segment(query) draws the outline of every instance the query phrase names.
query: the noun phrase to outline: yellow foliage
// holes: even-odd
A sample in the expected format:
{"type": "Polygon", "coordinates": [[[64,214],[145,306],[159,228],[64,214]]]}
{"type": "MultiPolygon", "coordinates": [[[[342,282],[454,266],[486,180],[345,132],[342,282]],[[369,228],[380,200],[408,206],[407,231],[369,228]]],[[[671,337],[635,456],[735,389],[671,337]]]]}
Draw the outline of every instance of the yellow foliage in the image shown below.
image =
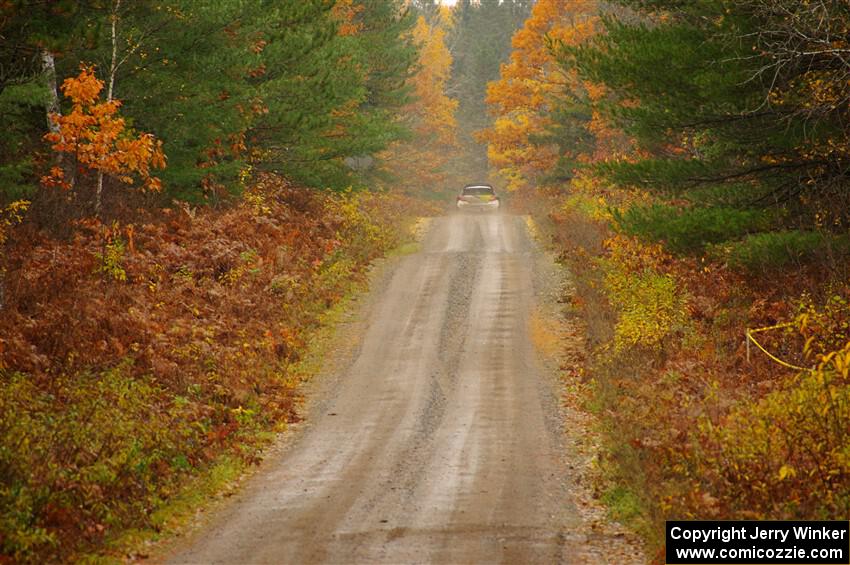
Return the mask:
{"type": "Polygon", "coordinates": [[[823,304],[817,305],[809,294],[804,294],[801,298],[797,307],[798,313],[795,319],[796,324],[801,334],[806,340],[803,353],[807,358],[816,359],[821,358],[833,351],[839,350],[846,342],[850,341],[850,298],[847,294],[847,290],[839,287],[829,289],[829,295],[823,304]]]}
{"type": "Polygon", "coordinates": [[[370,215],[364,202],[373,196],[360,192],[347,191],[330,199],[328,209],[341,216],[343,220],[342,228],[337,234],[337,240],[350,242],[355,237],[370,246],[385,249],[392,245],[393,239],[392,231],[386,226],[376,221],[370,215]]]}
{"type": "Polygon", "coordinates": [[[4,244],[8,236],[8,229],[15,225],[19,224],[23,221],[23,217],[31,202],[24,200],[18,200],[12,202],[4,207],[0,207],[0,245],[4,244]]]}
{"type": "Polygon", "coordinates": [[[843,348],[827,354],[814,372],[802,372],[783,388],[759,400],[743,402],[720,424],[703,423],[704,445],[716,447],[694,457],[693,477],[708,483],[708,487],[724,496],[723,503],[732,510],[726,517],[811,518],[817,516],[825,518],[843,516],[850,510],[850,429],[846,424],[850,419],[850,390],[846,366],[850,360],[850,341],[843,348]]]}
{"type": "Polygon", "coordinates": [[[615,328],[615,349],[620,351],[635,347],[659,349],[666,338],[683,327],[687,319],[685,299],[672,276],[664,273],[659,268],[664,255],[658,246],[646,246],[635,240],[617,236],[607,241],[606,246],[610,253],[608,257],[599,260],[604,272],[604,283],[609,299],[616,310],[618,318],[615,328]]]}
{"type": "Polygon", "coordinates": [[[456,128],[455,111],[459,102],[445,95],[447,83],[450,77],[452,58],[445,42],[445,32],[440,26],[429,26],[424,17],[420,16],[413,31],[414,42],[420,47],[420,69],[412,79],[417,99],[415,108],[421,121],[420,128],[423,133],[429,133],[437,138],[437,142],[444,145],[456,145],[455,132],[456,128]]]}
{"type": "Polygon", "coordinates": [[[401,113],[406,116],[414,135],[414,142],[399,142],[390,147],[382,157],[393,166],[395,175],[399,178],[401,183],[413,188],[437,184],[444,180],[445,176],[441,169],[447,162],[457,144],[455,113],[459,102],[445,94],[451,70],[452,58],[445,42],[445,27],[452,25],[450,16],[443,17],[433,26],[420,16],[412,32],[413,40],[419,48],[419,71],[409,80],[414,92],[414,99],[401,113]]]}
{"type": "Polygon", "coordinates": [[[267,202],[266,197],[263,192],[254,188],[254,189],[245,191],[243,194],[243,199],[246,205],[250,207],[255,216],[266,216],[271,214],[271,209],[267,202]]]}
{"type": "Polygon", "coordinates": [[[628,274],[618,268],[609,268],[605,278],[605,284],[610,298],[618,311],[618,319],[615,330],[615,349],[622,350],[637,346],[655,349],[660,348],[663,340],[685,321],[685,312],[681,300],[677,295],[675,282],[671,276],[657,273],[650,270],[637,274],[628,274]]]}
{"type": "Polygon", "coordinates": [[[126,245],[122,238],[119,236],[120,230],[118,222],[115,222],[111,229],[107,230],[107,239],[102,253],[97,254],[100,264],[98,267],[97,272],[107,277],[119,282],[127,282],[127,274],[122,264],[126,245]]]}

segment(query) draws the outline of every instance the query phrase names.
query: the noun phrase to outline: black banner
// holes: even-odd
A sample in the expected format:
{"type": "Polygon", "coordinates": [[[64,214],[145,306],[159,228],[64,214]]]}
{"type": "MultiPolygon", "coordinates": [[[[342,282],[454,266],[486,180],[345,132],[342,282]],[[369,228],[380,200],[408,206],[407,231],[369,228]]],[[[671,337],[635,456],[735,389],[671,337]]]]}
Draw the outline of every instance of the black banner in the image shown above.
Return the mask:
{"type": "Polygon", "coordinates": [[[670,565],[733,564],[740,565],[804,564],[811,565],[848,565],[850,561],[850,522],[844,521],[666,521],[666,563],[670,565]]]}

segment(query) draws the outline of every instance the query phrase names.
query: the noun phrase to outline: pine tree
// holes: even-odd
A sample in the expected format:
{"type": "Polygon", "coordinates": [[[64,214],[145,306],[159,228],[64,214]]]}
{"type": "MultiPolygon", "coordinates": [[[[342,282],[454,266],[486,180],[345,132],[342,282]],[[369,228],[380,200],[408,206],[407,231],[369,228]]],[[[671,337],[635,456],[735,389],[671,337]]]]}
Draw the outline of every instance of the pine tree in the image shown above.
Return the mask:
{"type": "Polygon", "coordinates": [[[618,160],[601,168],[616,183],[652,189],[667,195],[682,195],[695,204],[743,207],[781,205],[805,224],[824,212],[834,222],[843,223],[848,211],[850,144],[848,66],[836,53],[846,49],[850,9],[845,2],[800,3],[782,0],[731,2],[682,2],[658,0],[642,0],[622,3],[648,10],[642,21],[608,18],[605,31],[593,45],[566,50],[561,61],[568,67],[576,66],[584,78],[606,84],[611,94],[596,108],[634,137],[645,156],[633,162],[618,160]]]}
{"type": "Polygon", "coordinates": [[[300,4],[296,14],[288,4],[277,12],[289,25],[280,25],[276,34],[268,35],[262,51],[264,73],[257,78],[257,89],[266,106],[252,128],[250,142],[259,146],[259,167],[274,168],[311,186],[342,188],[357,183],[356,172],[350,165],[354,158],[370,158],[404,135],[405,129],[397,118],[398,111],[409,101],[408,80],[417,52],[407,35],[413,22],[409,14],[396,0],[355,0],[349,3],[348,21],[342,27],[332,10],[334,4],[321,0],[300,4]]]}
{"type": "Polygon", "coordinates": [[[591,184],[638,188],[639,199],[646,200],[645,189],[656,196],[651,204],[615,212],[615,222],[621,231],[660,241],[678,253],[706,252],[743,263],[757,257],[753,265],[784,264],[799,257],[830,256],[838,266],[848,249],[846,233],[850,200],[850,130],[847,126],[850,69],[843,57],[848,47],[845,31],[850,23],[850,8],[843,2],[800,3],[789,0],[746,0],[742,2],[679,2],[671,0],[621,0],[618,7],[603,6],[605,31],[583,44],[553,46],[564,74],[577,73],[579,84],[565,84],[548,116],[553,120],[545,135],[528,139],[558,143],[561,163],[554,169],[557,178],[569,178],[568,170],[589,162],[597,174],[591,184]],[[579,154],[580,164],[571,159],[570,144],[579,154]]]}

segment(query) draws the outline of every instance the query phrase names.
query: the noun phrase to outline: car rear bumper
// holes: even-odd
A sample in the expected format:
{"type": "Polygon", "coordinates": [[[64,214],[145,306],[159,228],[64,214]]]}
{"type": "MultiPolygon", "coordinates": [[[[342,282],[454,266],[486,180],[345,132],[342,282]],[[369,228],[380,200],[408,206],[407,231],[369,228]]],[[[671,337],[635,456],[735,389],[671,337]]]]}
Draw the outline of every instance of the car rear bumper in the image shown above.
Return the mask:
{"type": "Polygon", "coordinates": [[[478,202],[474,203],[460,200],[456,203],[459,210],[470,211],[482,211],[497,210],[500,206],[500,202],[497,200],[486,202],[478,202]]]}

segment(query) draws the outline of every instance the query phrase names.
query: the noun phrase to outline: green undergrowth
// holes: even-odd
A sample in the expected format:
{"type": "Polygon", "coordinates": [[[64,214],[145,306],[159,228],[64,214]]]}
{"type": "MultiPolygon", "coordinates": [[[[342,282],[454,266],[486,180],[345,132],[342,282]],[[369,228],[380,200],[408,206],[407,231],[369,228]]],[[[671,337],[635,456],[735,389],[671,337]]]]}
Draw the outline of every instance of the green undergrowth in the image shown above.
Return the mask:
{"type": "MultiPolygon", "coordinates": [[[[230,455],[224,455],[205,468],[172,497],[153,510],[146,527],[128,529],[113,537],[105,540],[102,549],[95,553],[88,553],[80,556],[79,563],[103,565],[122,563],[127,559],[148,559],[158,548],[157,543],[167,541],[177,532],[184,530],[197,515],[199,510],[208,508],[224,494],[231,492],[252,469],[244,460],[230,455]]],[[[272,437],[267,431],[257,434],[267,441],[272,437]]]]}
{"type": "Polygon", "coordinates": [[[415,241],[411,241],[401,245],[388,253],[390,257],[411,255],[416,253],[421,250],[421,246],[419,242],[415,241]]]}
{"type": "Polygon", "coordinates": [[[701,251],[708,244],[716,244],[745,236],[759,230],[770,227],[770,215],[763,210],[743,210],[734,208],[712,207],[696,207],[683,209],[672,206],[655,203],[651,205],[629,207],[625,211],[613,210],[613,219],[618,229],[630,235],[634,235],[658,242],[663,241],[668,249],[676,253],[691,253],[701,251]]]}
{"type": "Polygon", "coordinates": [[[820,261],[829,260],[833,262],[844,262],[850,254],[850,236],[835,236],[824,232],[796,230],[784,231],[752,234],[739,241],[709,246],[708,251],[710,257],[717,260],[724,260],[734,268],[745,270],[751,274],[769,276],[785,269],[792,269],[820,261]]]}
{"type": "Polygon", "coordinates": [[[615,519],[621,522],[633,522],[641,513],[642,506],[638,496],[631,490],[622,486],[615,486],[610,488],[602,495],[601,500],[609,509],[611,516],[615,519]]]}

